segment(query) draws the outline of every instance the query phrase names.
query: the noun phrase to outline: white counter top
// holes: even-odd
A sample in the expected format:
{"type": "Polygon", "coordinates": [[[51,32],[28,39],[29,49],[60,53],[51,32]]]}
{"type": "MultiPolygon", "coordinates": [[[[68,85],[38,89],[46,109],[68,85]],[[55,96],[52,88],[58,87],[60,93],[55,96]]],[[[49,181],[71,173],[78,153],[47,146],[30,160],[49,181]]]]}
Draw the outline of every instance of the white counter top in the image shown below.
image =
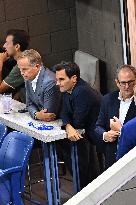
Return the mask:
{"type": "Polygon", "coordinates": [[[61,126],[62,122],[61,120],[58,120],[50,122],[46,122],[35,120],[33,120],[30,116],[28,112],[24,113],[19,113],[18,110],[21,109],[25,108],[25,104],[19,102],[14,100],[12,100],[12,110],[10,114],[5,114],[3,113],[2,106],[0,106],[0,121],[9,127],[10,127],[18,131],[20,131],[26,133],[35,138],[44,142],[49,142],[66,138],[66,134],[65,130],[61,130],[61,126]],[[30,122],[35,123],[33,124],[37,126],[35,127],[41,126],[39,125],[43,124],[55,127],[51,130],[39,130],[30,126],[29,125],[30,122]]]}

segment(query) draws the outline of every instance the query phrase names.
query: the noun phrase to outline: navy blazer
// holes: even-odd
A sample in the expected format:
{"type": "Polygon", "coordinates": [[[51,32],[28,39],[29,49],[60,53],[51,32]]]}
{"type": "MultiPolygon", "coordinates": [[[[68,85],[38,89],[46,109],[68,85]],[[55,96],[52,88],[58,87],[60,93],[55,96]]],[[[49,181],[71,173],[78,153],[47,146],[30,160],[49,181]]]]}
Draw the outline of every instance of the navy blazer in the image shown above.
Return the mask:
{"type": "Polygon", "coordinates": [[[56,78],[54,73],[48,69],[42,67],[39,74],[36,86],[36,89],[34,93],[31,82],[29,80],[25,82],[26,88],[26,102],[27,108],[33,119],[34,117],[34,113],[43,109],[47,109],[49,113],[50,112],[54,113],[57,115],[60,110],[61,94],[59,90],[58,86],[56,86],[56,78]]]}
{"type": "Polygon", "coordinates": [[[73,89],[72,93],[70,94],[67,92],[63,93],[63,111],[62,115],[63,127],[63,129],[66,124],[71,124],[74,128],[81,129],[86,129],[86,130],[91,138],[91,134],[93,138],[94,128],[99,112],[100,106],[100,102],[101,96],[86,82],[82,79],[80,78],[76,85],[73,89]]]}
{"type": "Polygon", "coordinates": [[[119,140],[119,144],[117,154],[117,160],[124,156],[127,153],[133,148],[136,146],[136,117],[135,117],[124,125],[121,130],[121,135],[119,140]]]}
{"type": "MultiPolygon", "coordinates": [[[[117,141],[110,143],[112,142],[104,142],[103,139],[103,133],[109,131],[110,129],[110,119],[114,117],[114,116],[119,117],[119,114],[120,100],[118,99],[119,95],[119,91],[115,91],[113,92],[108,94],[103,97],[100,111],[96,125],[95,131],[98,143],[99,143],[102,149],[105,153],[105,158],[106,168],[107,168],[113,164],[116,160],[117,142],[117,141]]],[[[134,101],[134,99],[131,103],[125,119],[124,124],[136,116],[136,107],[134,101]]]]}

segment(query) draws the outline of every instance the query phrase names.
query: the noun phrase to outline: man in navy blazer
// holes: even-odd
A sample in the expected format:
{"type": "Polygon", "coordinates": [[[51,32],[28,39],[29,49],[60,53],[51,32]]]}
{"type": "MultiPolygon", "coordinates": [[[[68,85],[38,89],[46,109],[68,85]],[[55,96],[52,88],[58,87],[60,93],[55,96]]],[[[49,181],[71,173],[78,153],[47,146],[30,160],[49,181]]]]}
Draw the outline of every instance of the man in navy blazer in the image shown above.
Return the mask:
{"type": "Polygon", "coordinates": [[[122,65],[117,71],[117,75],[115,80],[118,88],[119,88],[119,91],[116,91],[108,94],[104,96],[102,102],[100,111],[95,130],[98,142],[104,152],[105,156],[105,169],[106,169],[113,164],[116,160],[117,145],[118,141],[118,137],[120,133],[118,130],[112,129],[111,130],[110,123],[110,118],[111,120],[114,116],[118,118],[119,118],[120,121],[122,125],[136,116],[136,108],[133,97],[133,90],[134,86],[136,83],[136,70],[133,66],[127,65],[122,65]]]}
{"type": "Polygon", "coordinates": [[[91,87],[87,82],[80,78],[80,70],[77,64],[68,62],[68,63],[65,62],[60,64],[56,65],[56,75],[57,83],[59,86],[60,90],[63,94],[63,111],[61,116],[63,123],[63,128],[66,129],[67,135],[69,140],[63,140],[62,143],[63,155],[67,164],[70,170],[70,141],[76,141],[77,145],[79,165],[80,185],[82,189],[85,186],[94,179],[97,175],[96,171],[94,151],[94,146],[88,141],[89,137],[92,139],[94,136],[94,127],[98,116],[100,105],[100,95],[93,89],[91,87]],[[79,133],[77,129],[85,129],[85,136],[83,136],[79,133]]]}
{"type": "Polygon", "coordinates": [[[32,118],[37,119],[35,120],[51,121],[55,119],[59,112],[60,108],[60,103],[61,97],[60,92],[58,86],[56,86],[56,78],[54,73],[48,69],[43,67],[43,66],[40,54],[36,51],[32,49],[22,52],[18,59],[17,63],[20,69],[22,75],[25,80],[26,90],[26,102],[27,108],[32,118]]]}
{"type": "Polygon", "coordinates": [[[127,153],[133,148],[136,146],[136,117],[126,123],[122,128],[121,131],[121,133],[118,146],[117,155],[116,159],[118,160],[119,159],[125,155],[127,153]]]}

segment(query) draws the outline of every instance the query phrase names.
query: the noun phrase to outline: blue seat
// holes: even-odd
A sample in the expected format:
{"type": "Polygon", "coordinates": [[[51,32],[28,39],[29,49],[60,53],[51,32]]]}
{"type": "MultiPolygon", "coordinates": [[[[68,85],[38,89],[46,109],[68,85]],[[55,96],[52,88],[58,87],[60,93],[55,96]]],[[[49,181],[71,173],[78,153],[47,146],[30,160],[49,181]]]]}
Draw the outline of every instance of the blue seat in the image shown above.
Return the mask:
{"type": "Polygon", "coordinates": [[[25,173],[27,164],[32,148],[34,141],[34,139],[27,135],[23,133],[14,131],[15,132],[11,132],[5,137],[0,149],[0,205],[6,205],[10,204],[17,205],[23,205],[23,202],[20,194],[24,192],[25,177],[25,173]]]}
{"type": "Polygon", "coordinates": [[[6,125],[5,125],[1,123],[0,124],[0,148],[1,146],[1,145],[7,133],[7,129],[6,125]]]}

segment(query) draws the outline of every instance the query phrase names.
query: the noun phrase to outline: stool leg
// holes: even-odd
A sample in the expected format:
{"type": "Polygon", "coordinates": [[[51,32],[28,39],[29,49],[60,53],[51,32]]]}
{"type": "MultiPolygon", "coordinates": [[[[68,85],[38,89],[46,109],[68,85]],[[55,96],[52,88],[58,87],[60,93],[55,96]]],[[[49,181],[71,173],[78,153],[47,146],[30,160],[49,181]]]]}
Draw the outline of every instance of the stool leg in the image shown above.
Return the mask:
{"type": "Polygon", "coordinates": [[[30,168],[29,161],[27,167],[28,172],[27,172],[29,184],[29,188],[30,198],[31,201],[32,195],[32,185],[31,181],[30,168]]]}

